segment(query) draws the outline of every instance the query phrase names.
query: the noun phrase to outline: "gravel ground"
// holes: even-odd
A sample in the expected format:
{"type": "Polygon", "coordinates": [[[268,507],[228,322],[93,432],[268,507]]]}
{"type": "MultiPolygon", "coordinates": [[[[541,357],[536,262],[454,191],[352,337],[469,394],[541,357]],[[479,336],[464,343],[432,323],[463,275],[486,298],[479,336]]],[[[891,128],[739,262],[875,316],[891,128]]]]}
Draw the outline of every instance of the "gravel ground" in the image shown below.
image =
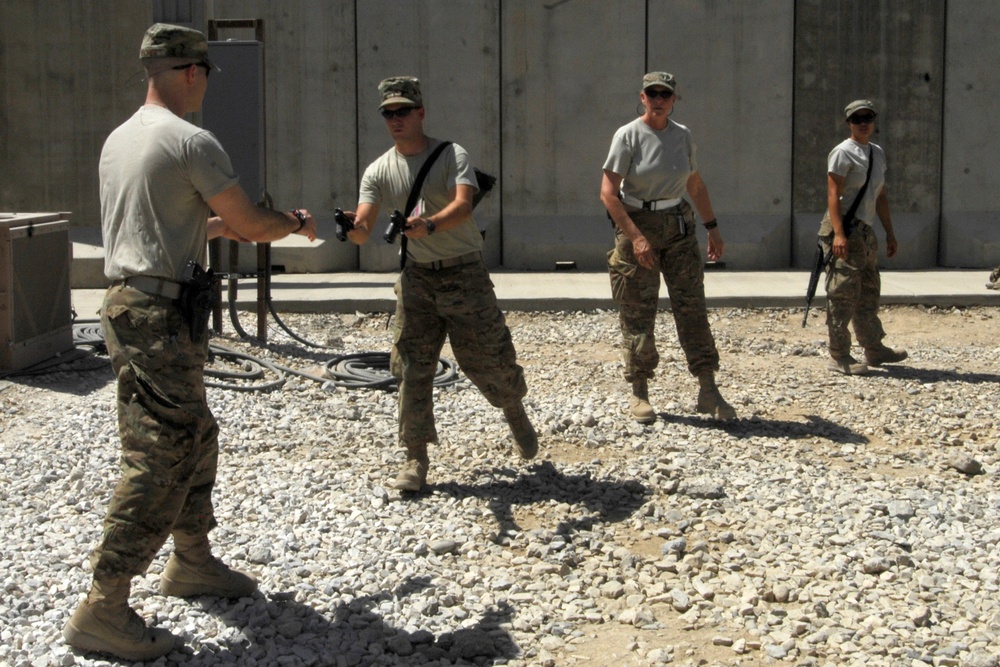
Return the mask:
{"type": "MultiPolygon", "coordinates": [[[[637,425],[626,416],[616,315],[612,312],[507,314],[530,388],[526,406],[541,436],[540,457],[528,463],[514,457],[504,419],[465,379],[436,391],[441,443],[431,449],[430,490],[403,498],[389,487],[402,456],[395,443],[396,395],[382,390],[349,389],[291,374],[281,386],[264,391],[211,389],[209,399],[222,427],[222,461],[216,499],[220,527],[212,534],[218,556],[259,576],[260,590],[251,600],[175,599],[160,596],[157,583],[167,549],[133,585],[132,603],[146,619],[168,628],[187,643],[155,664],[326,665],[946,665],[997,666],[1000,653],[1000,503],[996,409],[1000,377],[999,310],[892,307],[883,311],[890,345],[908,348],[909,361],[852,379],[826,371],[825,328],[819,313],[802,330],[799,311],[718,309],[710,315],[723,359],[720,388],[741,415],[736,422],[718,423],[695,414],[696,381],[688,375],[668,312],[656,321],[663,362],[649,393],[661,419],[649,426],[637,425]]],[[[88,587],[87,553],[96,543],[118,463],[113,379],[105,357],[89,353],[44,375],[0,379],[0,665],[112,665],[95,655],[76,655],[61,643],[61,628],[88,587]]],[[[317,375],[335,354],[387,349],[386,315],[286,316],[293,331],[330,349],[305,349],[274,328],[265,347],[222,335],[213,342],[317,375]]],[[[271,372],[262,380],[234,380],[245,389],[277,378],[271,372]]]]}

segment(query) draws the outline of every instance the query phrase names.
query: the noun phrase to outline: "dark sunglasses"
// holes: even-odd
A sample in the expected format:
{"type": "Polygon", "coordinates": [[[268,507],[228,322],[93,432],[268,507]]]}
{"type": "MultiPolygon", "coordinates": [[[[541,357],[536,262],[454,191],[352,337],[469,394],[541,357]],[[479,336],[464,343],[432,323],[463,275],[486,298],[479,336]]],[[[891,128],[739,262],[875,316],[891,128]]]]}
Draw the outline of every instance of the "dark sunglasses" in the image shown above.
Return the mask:
{"type": "Polygon", "coordinates": [[[171,68],[173,70],[184,70],[189,68],[192,66],[196,66],[204,68],[206,74],[206,78],[208,78],[211,72],[211,67],[207,63],[203,62],[199,62],[195,63],[191,63],[189,64],[176,66],[171,68]]]}
{"type": "Polygon", "coordinates": [[[853,114],[849,119],[850,124],[855,124],[872,123],[875,119],[875,114],[853,114]]]}
{"type": "Polygon", "coordinates": [[[415,107],[404,107],[394,110],[384,109],[380,112],[383,118],[387,120],[394,118],[392,117],[403,118],[408,116],[415,107]]]}
{"type": "Polygon", "coordinates": [[[650,89],[646,89],[644,92],[648,99],[654,99],[658,97],[665,99],[670,99],[674,95],[673,91],[666,89],[662,90],[650,89]]]}

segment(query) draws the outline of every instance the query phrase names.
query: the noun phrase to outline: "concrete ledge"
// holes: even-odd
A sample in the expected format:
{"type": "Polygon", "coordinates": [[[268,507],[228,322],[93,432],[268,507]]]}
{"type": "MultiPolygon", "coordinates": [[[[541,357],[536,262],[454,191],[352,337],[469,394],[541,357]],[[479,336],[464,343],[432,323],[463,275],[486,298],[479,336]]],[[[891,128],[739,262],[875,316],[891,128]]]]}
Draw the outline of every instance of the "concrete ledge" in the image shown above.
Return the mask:
{"type": "MultiPolygon", "coordinates": [[[[272,300],[278,312],[319,313],[392,312],[395,308],[394,286],[398,273],[332,273],[328,274],[279,274],[272,277],[272,300]]],[[[491,271],[500,307],[506,311],[575,311],[617,308],[612,300],[607,272],[513,272],[491,271]]],[[[984,288],[989,271],[936,270],[932,271],[882,271],[882,303],[947,307],[1000,306],[1000,292],[984,288]]],[[[787,308],[801,311],[805,304],[805,295],[809,274],[805,271],[745,272],[721,270],[706,272],[706,297],[709,308],[787,308]]],[[[81,318],[92,319],[100,306],[104,290],[76,289],[72,293],[74,307],[81,318]]],[[[240,280],[237,307],[245,311],[256,311],[256,280],[240,280]]],[[[822,284],[811,306],[820,311],[826,305],[822,284]]],[[[661,286],[660,308],[669,309],[666,287],[661,286]]]]}
{"type": "Polygon", "coordinates": [[[109,283],[104,275],[104,252],[100,229],[92,227],[71,227],[69,231],[70,240],[72,245],[71,288],[76,289],[87,289],[106,288],[109,283]]]}

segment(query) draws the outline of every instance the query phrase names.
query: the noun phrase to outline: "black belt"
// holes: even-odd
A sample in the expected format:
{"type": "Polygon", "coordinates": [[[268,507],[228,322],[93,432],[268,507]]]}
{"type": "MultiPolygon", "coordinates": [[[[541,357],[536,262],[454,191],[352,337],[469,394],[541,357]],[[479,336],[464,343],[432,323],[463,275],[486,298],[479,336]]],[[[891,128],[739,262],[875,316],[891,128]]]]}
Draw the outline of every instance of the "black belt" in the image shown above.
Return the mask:
{"type": "Polygon", "coordinates": [[[114,281],[113,285],[121,285],[138,290],[153,296],[159,296],[171,299],[177,299],[180,297],[182,286],[177,282],[161,278],[146,276],[133,276],[120,280],[114,281]]]}
{"type": "Polygon", "coordinates": [[[445,259],[428,262],[408,261],[407,265],[423,269],[440,270],[477,262],[481,260],[481,252],[477,251],[463,255],[445,259]]]}

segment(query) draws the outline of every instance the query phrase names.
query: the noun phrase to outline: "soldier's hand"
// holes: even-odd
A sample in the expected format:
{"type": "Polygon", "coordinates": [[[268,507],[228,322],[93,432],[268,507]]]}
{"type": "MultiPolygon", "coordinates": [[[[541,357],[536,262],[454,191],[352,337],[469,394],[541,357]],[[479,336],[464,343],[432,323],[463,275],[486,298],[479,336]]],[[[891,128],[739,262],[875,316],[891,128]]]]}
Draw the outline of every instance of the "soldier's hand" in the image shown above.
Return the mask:
{"type": "Polygon", "coordinates": [[[843,234],[839,234],[835,233],[832,246],[833,254],[840,259],[846,259],[847,255],[848,245],[847,237],[843,234]]]}
{"type": "Polygon", "coordinates": [[[633,253],[640,265],[648,269],[654,269],[654,259],[652,250],[646,238],[640,234],[639,237],[632,241],[633,247],[633,253]]]}
{"type": "Polygon", "coordinates": [[[888,234],[886,241],[886,254],[889,259],[895,256],[898,250],[898,243],[894,234],[888,234]]]}
{"type": "Polygon", "coordinates": [[[434,229],[429,220],[418,216],[414,216],[407,219],[406,225],[402,233],[410,239],[418,239],[428,236],[433,233],[434,229]]]}
{"type": "Polygon", "coordinates": [[[305,236],[311,241],[315,241],[317,233],[317,225],[316,221],[306,209],[302,208],[298,208],[297,210],[304,216],[305,220],[301,228],[294,233],[305,236]]]}
{"type": "Polygon", "coordinates": [[[707,255],[709,260],[716,261],[720,259],[724,252],[724,244],[720,230],[716,227],[707,232],[708,240],[708,246],[707,255]]]}

